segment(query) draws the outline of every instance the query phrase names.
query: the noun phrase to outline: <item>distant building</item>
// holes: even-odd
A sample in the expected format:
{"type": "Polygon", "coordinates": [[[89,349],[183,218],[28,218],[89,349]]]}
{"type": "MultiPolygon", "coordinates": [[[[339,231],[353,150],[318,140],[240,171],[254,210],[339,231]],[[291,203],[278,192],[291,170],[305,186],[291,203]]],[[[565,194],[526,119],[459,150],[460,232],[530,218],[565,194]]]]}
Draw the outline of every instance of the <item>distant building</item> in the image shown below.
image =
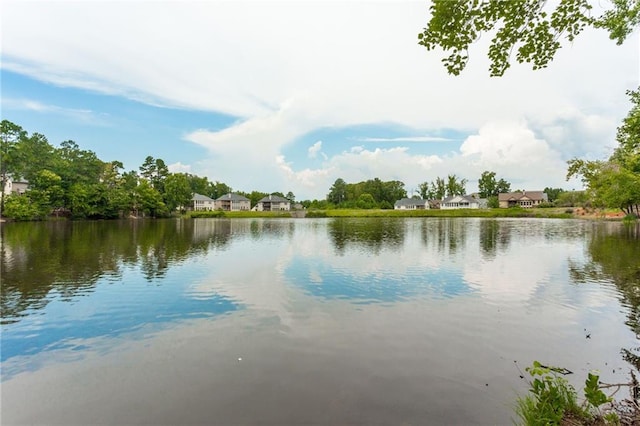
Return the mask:
{"type": "Polygon", "coordinates": [[[502,208],[514,207],[518,206],[524,208],[529,208],[534,207],[544,202],[548,202],[548,195],[542,191],[524,191],[520,192],[502,193],[498,194],[499,207],[502,208]]]}
{"type": "Polygon", "coordinates": [[[247,211],[251,209],[250,200],[247,198],[241,195],[233,193],[229,193],[220,197],[215,200],[215,210],[232,211],[247,211]]]}
{"type": "Polygon", "coordinates": [[[428,200],[412,198],[404,198],[397,200],[394,204],[394,210],[418,210],[429,209],[430,207],[428,200]]]}
{"type": "Polygon", "coordinates": [[[475,198],[469,195],[455,195],[457,196],[448,197],[442,200],[440,204],[440,209],[472,209],[487,208],[487,200],[483,199],[475,198]]]}
{"type": "Polygon", "coordinates": [[[14,194],[21,195],[25,193],[29,188],[29,184],[27,180],[23,179],[16,179],[14,180],[11,176],[7,176],[7,179],[4,186],[3,191],[3,195],[9,195],[14,194]]]}
{"type": "Polygon", "coordinates": [[[192,209],[195,211],[208,211],[215,210],[215,201],[212,199],[204,195],[195,193],[192,198],[192,209]]]}
{"type": "Polygon", "coordinates": [[[258,203],[253,208],[252,210],[257,211],[287,211],[291,210],[291,203],[288,199],[275,195],[269,195],[258,201],[258,203]]]}

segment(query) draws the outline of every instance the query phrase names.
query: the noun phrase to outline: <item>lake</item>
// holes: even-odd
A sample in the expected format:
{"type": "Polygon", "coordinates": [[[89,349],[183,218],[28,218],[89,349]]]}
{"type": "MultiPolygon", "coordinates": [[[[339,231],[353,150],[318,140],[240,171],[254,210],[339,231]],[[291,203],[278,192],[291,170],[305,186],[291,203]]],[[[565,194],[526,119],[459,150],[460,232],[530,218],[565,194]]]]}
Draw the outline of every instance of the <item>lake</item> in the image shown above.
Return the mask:
{"type": "Polygon", "coordinates": [[[1,381],[2,424],[209,424],[213,425],[386,424],[512,424],[515,399],[529,389],[521,374],[534,360],[571,369],[570,381],[579,387],[589,370],[598,369],[604,382],[625,382],[637,356],[640,310],[640,224],[571,220],[529,219],[397,218],[337,219],[221,219],[19,223],[1,224],[1,381]]]}

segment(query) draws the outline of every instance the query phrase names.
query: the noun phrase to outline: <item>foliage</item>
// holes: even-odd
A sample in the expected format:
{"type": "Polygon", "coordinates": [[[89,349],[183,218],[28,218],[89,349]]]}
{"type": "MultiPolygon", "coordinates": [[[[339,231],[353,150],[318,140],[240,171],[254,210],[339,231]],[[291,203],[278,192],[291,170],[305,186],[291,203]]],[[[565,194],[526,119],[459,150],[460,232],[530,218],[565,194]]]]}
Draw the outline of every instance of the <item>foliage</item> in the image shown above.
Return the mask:
{"type": "Polygon", "coordinates": [[[588,26],[606,29],[610,34],[610,38],[621,44],[640,22],[640,3],[636,0],[616,0],[611,2],[611,8],[598,18],[591,15],[592,7],[588,0],[559,0],[552,11],[547,9],[547,2],[535,0],[433,0],[430,7],[431,17],[426,27],[418,36],[418,43],[430,51],[439,47],[448,54],[442,61],[450,74],[457,75],[466,67],[469,57],[469,47],[487,33],[492,35],[488,53],[490,61],[489,71],[491,76],[502,76],[510,66],[512,51],[518,63],[531,63],[534,70],[546,67],[561,47],[561,39],[571,42],[588,26]]]}
{"type": "Polygon", "coordinates": [[[574,158],[568,162],[568,168],[567,179],[573,176],[580,176],[596,206],[603,207],[617,208],[629,215],[635,214],[640,217],[640,137],[636,132],[640,131],[640,94],[636,91],[628,92],[632,102],[632,108],[618,129],[617,138],[619,145],[608,161],[598,160],[593,161],[574,158]]]}
{"type": "MultiPolygon", "coordinates": [[[[484,171],[478,181],[478,186],[480,197],[481,198],[497,197],[501,193],[506,193],[510,192],[510,184],[502,178],[496,182],[496,173],[492,171],[484,171]]],[[[498,207],[497,205],[494,207],[498,207]]]]}
{"type": "Polygon", "coordinates": [[[5,209],[5,201],[9,201],[9,197],[0,196],[0,212],[7,218],[18,220],[33,220],[45,218],[54,211],[75,218],[115,218],[136,215],[165,216],[177,209],[189,206],[194,191],[215,198],[232,191],[227,184],[188,174],[172,174],[162,159],[147,156],[140,168],[140,175],[135,171],[124,172],[121,161],[104,162],[92,151],[81,149],[77,143],[71,140],[63,141],[59,147],[52,146],[44,135],[34,133],[30,135],[21,127],[4,119],[0,126],[0,187],[4,188],[8,179],[25,179],[30,183],[24,199],[10,201],[10,206],[5,209]]]}
{"type": "Polygon", "coordinates": [[[459,179],[455,174],[447,176],[446,180],[440,177],[436,177],[435,181],[428,182],[424,182],[419,185],[419,191],[422,198],[430,200],[440,200],[445,198],[445,196],[449,197],[457,195],[466,195],[466,188],[467,180],[463,178],[459,179]]]}
{"type": "Polygon", "coordinates": [[[371,209],[376,207],[376,203],[375,200],[371,194],[365,193],[359,196],[357,201],[356,204],[358,208],[363,209],[371,209]]]}
{"type": "Polygon", "coordinates": [[[43,218],[43,216],[39,204],[32,200],[30,196],[24,195],[23,196],[17,195],[11,195],[6,197],[4,204],[4,215],[18,221],[39,220],[43,218]]]}
{"type": "MultiPolygon", "coordinates": [[[[565,419],[571,419],[577,421],[581,424],[591,423],[596,419],[604,420],[599,407],[612,401],[601,389],[598,375],[592,372],[588,373],[584,388],[585,400],[581,405],[578,401],[578,396],[574,387],[561,375],[570,373],[567,369],[545,366],[535,360],[532,366],[525,369],[531,376],[529,395],[517,400],[516,412],[526,425],[561,425],[565,419]]],[[[616,415],[606,417],[615,423],[616,415]]]]}
{"type": "Polygon", "coordinates": [[[220,210],[214,211],[199,210],[197,211],[191,211],[188,213],[188,217],[193,218],[210,218],[223,217],[225,216],[225,212],[220,210]]]}
{"type": "Polygon", "coordinates": [[[404,183],[400,181],[382,181],[378,178],[368,180],[353,184],[349,184],[339,177],[333,184],[327,197],[327,201],[337,206],[349,208],[373,208],[392,205],[398,200],[407,197],[407,193],[404,187],[404,183]],[[367,197],[360,199],[365,194],[372,197],[373,202],[367,197]]]}
{"type": "Polygon", "coordinates": [[[584,191],[566,191],[559,194],[558,198],[555,200],[554,205],[557,207],[570,207],[587,206],[589,198],[587,193],[584,191]]]}
{"type": "Polygon", "coordinates": [[[487,207],[490,208],[499,208],[499,201],[498,196],[492,195],[487,198],[487,207]]]}
{"type": "Polygon", "coordinates": [[[165,179],[164,186],[165,189],[164,198],[165,203],[169,210],[169,211],[173,211],[178,208],[185,210],[190,204],[193,197],[190,181],[188,175],[180,173],[175,174],[171,174],[165,179]]]}
{"type": "Polygon", "coordinates": [[[419,185],[419,191],[422,199],[433,200],[440,200],[444,198],[446,193],[446,187],[444,179],[436,177],[435,181],[428,182],[424,182],[419,185]]]}
{"type": "Polygon", "coordinates": [[[466,187],[467,179],[462,179],[458,180],[457,176],[455,175],[447,175],[446,192],[446,196],[450,197],[458,195],[466,195],[466,187]]]}
{"type": "Polygon", "coordinates": [[[558,199],[559,195],[566,191],[563,190],[565,189],[557,188],[545,187],[543,191],[543,193],[547,194],[548,201],[551,203],[558,199]]]}

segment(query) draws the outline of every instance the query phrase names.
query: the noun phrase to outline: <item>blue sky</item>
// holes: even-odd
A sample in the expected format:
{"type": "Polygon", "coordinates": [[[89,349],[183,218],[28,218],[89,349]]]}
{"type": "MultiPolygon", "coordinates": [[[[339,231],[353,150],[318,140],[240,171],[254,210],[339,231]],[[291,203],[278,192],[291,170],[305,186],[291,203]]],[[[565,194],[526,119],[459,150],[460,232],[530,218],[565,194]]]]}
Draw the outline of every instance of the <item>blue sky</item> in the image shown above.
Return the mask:
{"type": "Polygon", "coordinates": [[[615,144],[615,129],[630,107],[624,90],[638,88],[638,36],[634,33],[623,46],[617,46],[600,31],[588,31],[562,50],[548,69],[534,72],[526,66],[514,65],[503,78],[488,78],[485,42],[475,45],[468,68],[460,77],[450,77],[440,63],[441,55],[418,46],[415,37],[428,20],[428,2],[313,2],[221,2],[24,2],[9,0],[2,3],[1,116],[32,132],[44,133],[53,145],[69,139],[97,153],[102,160],[121,160],[127,170],[137,169],[147,155],[163,159],[173,172],[185,171],[226,183],[236,190],[293,191],[299,199],[323,198],[337,177],[352,182],[375,178],[402,180],[409,191],[420,183],[453,173],[468,180],[467,191],[473,193],[482,170],[492,170],[518,188],[534,190],[550,186],[579,188],[577,181],[565,182],[566,161],[572,157],[607,158],[615,144]]]}

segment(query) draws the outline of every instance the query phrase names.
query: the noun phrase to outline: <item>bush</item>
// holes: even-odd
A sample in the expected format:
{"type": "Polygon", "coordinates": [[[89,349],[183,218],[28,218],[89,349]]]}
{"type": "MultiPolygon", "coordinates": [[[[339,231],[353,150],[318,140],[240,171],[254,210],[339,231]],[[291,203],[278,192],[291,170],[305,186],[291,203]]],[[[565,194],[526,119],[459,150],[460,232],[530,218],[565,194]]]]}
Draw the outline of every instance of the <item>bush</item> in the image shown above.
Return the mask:
{"type": "Polygon", "coordinates": [[[584,391],[585,401],[580,405],[575,388],[565,379],[560,375],[572,373],[562,368],[545,366],[534,360],[532,366],[525,369],[531,376],[529,395],[517,400],[516,413],[526,425],[538,425],[542,426],[568,424],[618,424],[618,415],[610,409],[603,414],[599,407],[612,401],[600,388],[599,376],[590,372],[585,383],[584,391]]]}
{"type": "Polygon", "coordinates": [[[193,211],[189,212],[188,217],[193,218],[213,218],[222,217],[224,216],[224,212],[220,210],[212,211],[198,210],[200,211],[193,211]]]}
{"type": "Polygon", "coordinates": [[[311,218],[325,218],[327,217],[327,213],[324,211],[310,210],[306,212],[306,216],[304,217],[311,218]]]}
{"type": "Polygon", "coordinates": [[[540,208],[553,208],[554,206],[554,204],[550,202],[542,202],[535,207],[540,208]]]}

